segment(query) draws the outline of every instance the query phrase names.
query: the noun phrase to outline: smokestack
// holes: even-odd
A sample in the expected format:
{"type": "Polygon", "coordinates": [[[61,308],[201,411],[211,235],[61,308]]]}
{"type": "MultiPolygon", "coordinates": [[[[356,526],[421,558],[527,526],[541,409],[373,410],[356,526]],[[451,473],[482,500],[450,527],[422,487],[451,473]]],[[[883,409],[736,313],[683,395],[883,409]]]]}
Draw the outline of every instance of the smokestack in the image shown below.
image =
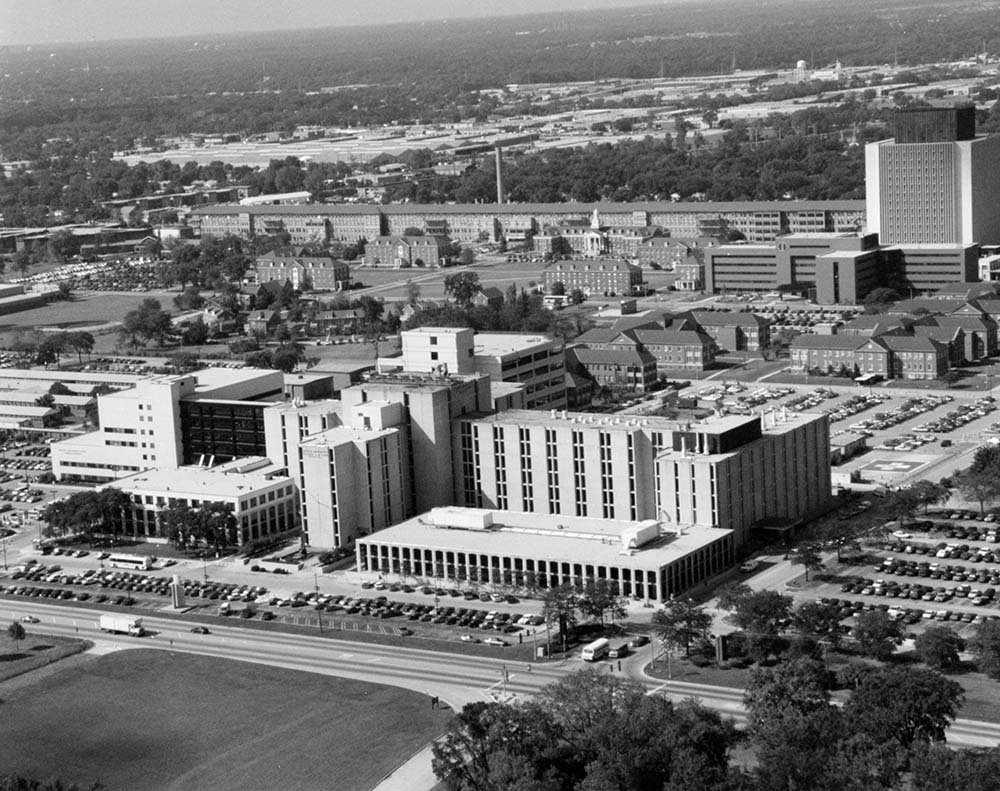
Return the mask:
{"type": "Polygon", "coordinates": [[[499,146],[495,148],[496,186],[497,190],[497,204],[504,204],[504,198],[502,177],[501,164],[501,149],[499,146]]]}

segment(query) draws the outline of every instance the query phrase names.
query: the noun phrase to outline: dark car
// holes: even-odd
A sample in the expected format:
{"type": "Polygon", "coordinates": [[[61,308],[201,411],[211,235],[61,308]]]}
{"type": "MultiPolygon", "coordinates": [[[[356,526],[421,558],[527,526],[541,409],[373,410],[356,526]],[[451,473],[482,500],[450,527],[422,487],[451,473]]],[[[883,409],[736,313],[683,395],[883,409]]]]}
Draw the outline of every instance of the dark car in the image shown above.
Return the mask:
{"type": "Polygon", "coordinates": [[[635,635],[630,641],[629,645],[634,648],[640,647],[645,645],[650,642],[650,638],[646,635],[635,635]]]}
{"type": "Polygon", "coordinates": [[[210,633],[210,631],[207,627],[203,626],[196,626],[190,629],[192,633],[205,635],[210,633]]]}

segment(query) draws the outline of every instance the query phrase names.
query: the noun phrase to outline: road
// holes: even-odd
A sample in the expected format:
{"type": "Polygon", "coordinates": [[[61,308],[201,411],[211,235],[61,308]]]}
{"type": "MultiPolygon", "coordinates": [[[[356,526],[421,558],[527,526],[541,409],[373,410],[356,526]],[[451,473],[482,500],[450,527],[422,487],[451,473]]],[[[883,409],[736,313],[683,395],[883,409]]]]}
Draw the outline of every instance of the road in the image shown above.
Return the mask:
{"type": "MultiPolygon", "coordinates": [[[[185,623],[143,614],[144,623],[153,634],[145,638],[105,635],[96,627],[101,611],[25,601],[0,603],[0,617],[14,619],[30,613],[41,621],[28,627],[33,631],[90,639],[103,651],[141,647],[207,655],[396,686],[438,697],[456,710],[471,701],[516,700],[534,696],[544,686],[586,666],[578,659],[538,663],[507,662],[499,650],[495,659],[401,647],[362,643],[336,638],[321,638],[245,629],[226,625],[213,626],[210,635],[191,634],[185,623]]],[[[649,655],[642,649],[624,662],[622,673],[642,683],[651,693],[668,694],[674,701],[695,696],[706,706],[743,721],[742,690],[674,681],[667,682],[647,677],[642,670],[649,655]]],[[[996,746],[1000,741],[1000,724],[958,720],[949,731],[949,743],[966,746],[996,746]]],[[[600,663],[593,666],[613,672],[611,663],[600,663]]]]}

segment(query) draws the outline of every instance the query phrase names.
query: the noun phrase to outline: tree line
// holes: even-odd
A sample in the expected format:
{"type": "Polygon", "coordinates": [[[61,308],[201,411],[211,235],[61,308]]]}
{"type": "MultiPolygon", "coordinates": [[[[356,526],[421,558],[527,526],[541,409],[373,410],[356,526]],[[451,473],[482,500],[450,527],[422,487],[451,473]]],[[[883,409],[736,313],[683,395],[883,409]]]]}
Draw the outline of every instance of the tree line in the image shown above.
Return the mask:
{"type": "Polygon", "coordinates": [[[893,668],[872,673],[851,690],[843,706],[834,706],[823,680],[823,663],[801,659],[779,668],[763,668],[753,672],[745,697],[749,723],[742,732],[731,721],[690,698],[676,704],[629,679],[592,669],[578,671],[542,689],[536,698],[525,702],[475,702],[459,711],[433,749],[433,770],[447,791],[789,791],[992,791],[1000,765],[1000,750],[954,751],[943,745],[945,728],[954,720],[961,697],[959,686],[929,669],[893,668]],[[748,765],[733,755],[738,748],[748,749],[755,759],[748,765]]]}

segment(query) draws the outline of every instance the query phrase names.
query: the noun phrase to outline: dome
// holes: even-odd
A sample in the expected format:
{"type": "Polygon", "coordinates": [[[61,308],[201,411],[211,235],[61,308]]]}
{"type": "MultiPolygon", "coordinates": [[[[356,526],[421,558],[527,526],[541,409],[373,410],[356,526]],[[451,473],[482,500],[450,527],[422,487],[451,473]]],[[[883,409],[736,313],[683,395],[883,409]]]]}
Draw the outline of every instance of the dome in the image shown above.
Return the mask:
{"type": "Polygon", "coordinates": [[[807,62],[804,60],[798,60],[796,64],[796,69],[806,69],[807,67],[807,62]]]}

